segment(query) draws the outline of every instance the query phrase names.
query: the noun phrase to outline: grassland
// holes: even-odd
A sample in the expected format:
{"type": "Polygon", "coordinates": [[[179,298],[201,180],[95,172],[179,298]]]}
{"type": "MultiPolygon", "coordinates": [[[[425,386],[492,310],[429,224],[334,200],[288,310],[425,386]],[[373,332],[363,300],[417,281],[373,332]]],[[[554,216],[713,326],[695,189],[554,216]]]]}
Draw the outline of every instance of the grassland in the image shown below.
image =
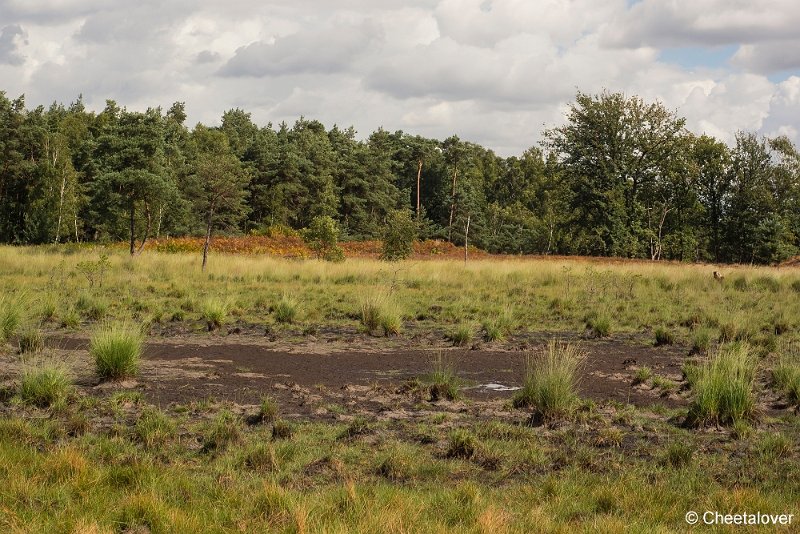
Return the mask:
{"type": "MultiPolygon", "coordinates": [[[[796,395],[800,364],[800,268],[734,267],[557,259],[424,260],[393,263],[358,258],[339,263],[238,255],[214,255],[203,273],[197,255],[148,252],[133,259],[112,249],[0,247],[0,481],[0,530],[11,532],[692,532],[683,520],[686,511],[797,513],[800,496],[800,422],[796,395]],[[353,386],[291,385],[276,389],[271,379],[262,385],[269,397],[235,401],[214,396],[158,399],[146,386],[165,380],[163,361],[157,367],[145,347],[156,342],[201,350],[231,343],[263,344],[266,336],[289,347],[286,358],[320,344],[315,338],[337,338],[342,351],[375,351],[384,361],[406,349],[439,353],[429,369],[413,379],[358,385],[364,369],[350,369],[353,386]],[[472,394],[459,361],[484,355],[486,362],[524,347],[517,383],[529,389],[490,397],[472,394]],[[145,350],[140,359],[138,332],[133,333],[137,365],[126,366],[121,381],[97,366],[97,341],[117,326],[141,325],[145,350]],[[579,385],[575,374],[611,349],[640,362],[622,362],[613,376],[585,373],[579,385]],[[613,378],[613,386],[653,402],[604,399],[599,388],[590,400],[575,387],[613,378]],[[569,360],[555,359],[557,348],[581,347],[569,360]],[[550,345],[550,360],[540,358],[556,337],[572,345],[550,345]],[[715,281],[712,271],[721,269],[726,278],[715,281]],[[79,366],[64,366],[66,352],[79,366]]],[[[257,375],[236,362],[235,374],[257,375]]],[[[178,390],[185,375],[165,387],[178,390]]]]}

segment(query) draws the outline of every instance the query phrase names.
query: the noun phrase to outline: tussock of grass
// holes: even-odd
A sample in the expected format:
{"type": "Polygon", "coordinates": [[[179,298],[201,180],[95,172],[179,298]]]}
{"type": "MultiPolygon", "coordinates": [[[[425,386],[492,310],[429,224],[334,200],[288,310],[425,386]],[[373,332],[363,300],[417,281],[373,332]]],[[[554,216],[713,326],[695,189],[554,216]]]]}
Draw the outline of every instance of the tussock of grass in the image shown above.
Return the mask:
{"type": "Polygon", "coordinates": [[[748,420],[755,416],[755,402],[754,387],[756,363],[747,344],[738,343],[722,346],[710,357],[698,367],[696,377],[693,382],[694,399],[689,411],[689,423],[697,426],[711,424],[732,424],[740,420],[748,420]]]}
{"type": "Polygon", "coordinates": [[[678,441],[671,443],[665,452],[664,463],[675,468],[683,468],[689,466],[692,462],[695,452],[694,446],[688,443],[681,441],[678,441]]]}
{"type": "Polygon", "coordinates": [[[175,436],[176,430],[175,422],[160,410],[153,408],[146,408],[138,418],[134,428],[135,435],[145,448],[150,449],[160,447],[166,444],[175,436]]]}
{"type": "Polygon", "coordinates": [[[270,444],[262,443],[256,443],[244,452],[242,459],[242,464],[249,469],[261,473],[268,473],[277,471],[279,468],[278,460],[274,449],[270,444]]]}
{"type": "Polygon", "coordinates": [[[293,436],[294,432],[294,427],[288,422],[284,420],[278,419],[273,423],[272,434],[272,440],[285,439],[289,439],[293,436]]]}
{"type": "Polygon", "coordinates": [[[452,401],[460,398],[460,394],[459,387],[462,381],[457,377],[453,364],[439,352],[433,362],[433,370],[427,378],[429,385],[430,400],[434,402],[443,399],[452,401]]]}
{"type": "Polygon", "coordinates": [[[789,401],[800,406],[800,347],[786,344],[783,348],[779,359],[772,372],[772,381],[774,389],[786,396],[789,401]]]}
{"type": "Polygon", "coordinates": [[[709,329],[705,328],[699,328],[692,334],[692,341],[691,354],[706,354],[710,348],[711,340],[711,333],[709,329]]]}
{"type": "Polygon", "coordinates": [[[90,341],[90,347],[89,351],[95,362],[96,372],[101,378],[110,379],[119,379],[135,375],[138,371],[139,361],[142,350],[143,337],[141,331],[126,323],[111,323],[103,326],[95,332],[90,341]]]}
{"type": "Polygon", "coordinates": [[[472,459],[476,454],[478,450],[478,444],[474,435],[465,429],[456,429],[451,432],[449,436],[447,449],[445,455],[446,457],[451,458],[472,459]]]}
{"type": "Polygon", "coordinates": [[[44,408],[54,406],[66,401],[72,389],[72,384],[66,372],[63,368],[51,365],[46,365],[27,369],[22,373],[18,389],[18,394],[21,400],[25,403],[44,408]]]}
{"type": "Polygon", "coordinates": [[[360,309],[360,320],[362,325],[370,332],[374,332],[380,328],[386,336],[399,334],[402,329],[402,318],[396,306],[385,298],[377,296],[371,296],[361,302],[360,309]]]}
{"type": "Polygon", "coordinates": [[[278,406],[274,399],[270,397],[263,397],[260,402],[258,417],[259,421],[263,423],[272,423],[277,419],[278,413],[278,406]]]}
{"type": "Polygon", "coordinates": [[[611,330],[611,321],[609,317],[604,314],[600,314],[598,315],[590,316],[586,322],[587,333],[592,337],[601,338],[610,336],[611,330]]]}
{"type": "Polygon", "coordinates": [[[652,368],[645,366],[638,368],[634,376],[634,385],[642,384],[645,383],[651,379],[653,375],[652,368]]]}
{"type": "Polygon", "coordinates": [[[22,320],[22,305],[19,299],[13,299],[7,296],[4,296],[0,298],[0,342],[4,342],[14,335],[22,320]]]}
{"type": "Polygon", "coordinates": [[[289,324],[293,323],[297,320],[299,309],[299,304],[295,299],[285,294],[284,294],[280,300],[274,305],[273,311],[274,317],[277,322],[289,324]]]}
{"type": "Polygon", "coordinates": [[[466,323],[462,323],[449,333],[447,337],[455,346],[464,346],[470,343],[473,338],[473,330],[472,326],[466,323]]]}
{"type": "Polygon", "coordinates": [[[658,327],[655,331],[655,345],[658,346],[669,345],[673,345],[675,341],[675,336],[673,332],[664,327],[658,327]]]}
{"type": "Polygon", "coordinates": [[[551,340],[543,354],[535,358],[528,357],[526,364],[526,373],[522,389],[517,392],[513,399],[514,407],[533,407],[536,415],[545,420],[568,416],[572,411],[577,400],[576,388],[579,368],[585,360],[586,354],[574,345],[561,343],[555,340],[551,340]]]}
{"type": "Polygon", "coordinates": [[[211,331],[217,330],[223,326],[227,320],[229,308],[228,303],[218,298],[211,298],[203,302],[202,309],[202,318],[206,321],[208,330],[211,331]]]}
{"type": "Polygon", "coordinates": [[[41,331],[37,328],[33,327],[29,327],[20,332],[18,338],[19,352],[22,354],[34,353],[42,351],[45,346],[44,337],[41,331]]]}
{"type": "Polygon", "coordinates": [[[212,422],[207,425],[203,438],[203,450],[206,452],[211,452],[223,450],[232,444],[239,443],[242,439],[242,430],[240,420],[234,415],[228,411],[221,411],[212,422]]]}
{"type": "Polygon", "coordinates": [[[376,469],[377,474],[391,481],[395,482],[406,481],[412,477],[416,460],[413,454],[409,452],[399,445],[392,445],[384,454],[379,457],[376,469]]]}

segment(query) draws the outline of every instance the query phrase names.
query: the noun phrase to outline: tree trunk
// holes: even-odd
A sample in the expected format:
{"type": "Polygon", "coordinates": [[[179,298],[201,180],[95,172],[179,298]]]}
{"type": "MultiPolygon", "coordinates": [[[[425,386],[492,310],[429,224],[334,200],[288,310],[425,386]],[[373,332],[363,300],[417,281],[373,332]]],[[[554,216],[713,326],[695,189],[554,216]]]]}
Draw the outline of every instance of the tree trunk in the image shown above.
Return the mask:
{"type": "Polygon", "coordinates": [[[62,173],[62,182],[60,190],[60,194],[58,214],[58,219],[57,226],[56,230],[55,243],[58,244],[60,239],[60,230],[62,222],[63,207],[65,190],[66,184],[66,173],[62,173]]]}
{"type": "Polygon", "coordinates": [[[207,228],[206,237],[203,249],[202,267],[201,271],[205,269],[207,262],[207,257],[210,241],[212,230],[213,208],[211,208],[208,215],[207,224],[207,228]]]}
{"type": "Polygon", "coordinates": [[[455,167],[453,173],[453,177],[451,199],[451,206],[449,219],[448,232],[448,241],[452,241],[452,228],[455,210],[456,191],[457,177],[457,167],[455,167]]]}
{"type": "Polygon", "coordinates": [[[143,251],[146,242],[148,238],[151,227],[152,221],[151,214],[148,203],[145,203],[145,209],[147,220],[147,222],[143,238],[137,252],[140,255],[143,251]]]}
{"type": "Polygon", "coordinates": [[[133,256],[135,255],[135,201],[132,200],[130,204],[130,255],[133,256]]]}
{"type": "Polygon", "coordinates": [[[468,258],[468,236],[471,216],[468,216],[467,221],[465,227],[465,232],[464,255],[464,259],[465,265],[466,265],[468,258]]]}
{"type": "Polygon", "coordinates": [[[421,175],[423,164],[423,160],[420,158],[418,161],[417,184],[417,189],[416,194],[417,192],[416,205],[416,212],[418,221],[420,217],[420,193],[421,175]]]}

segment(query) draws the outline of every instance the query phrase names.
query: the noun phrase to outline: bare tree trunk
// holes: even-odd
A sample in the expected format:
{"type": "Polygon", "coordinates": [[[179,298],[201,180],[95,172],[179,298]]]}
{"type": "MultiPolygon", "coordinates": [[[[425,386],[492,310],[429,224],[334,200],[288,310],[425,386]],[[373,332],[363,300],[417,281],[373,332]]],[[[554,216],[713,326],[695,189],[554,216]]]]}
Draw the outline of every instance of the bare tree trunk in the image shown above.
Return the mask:
{"type": "Polygon", "coordinates": [[[468,216],[465,227],[465,232],[464,255],[464,262],[466,266],[466,264],[468,260],[468,236],[471,216],[468,216]]]}
{"type": "Polygon", "coordinates": [[[451,235],[452,233],[452,228],[455,210],[456,189],[457,177],[457,167],[454,166],[451,198],[451,206],[449,219],[448,232],[448,241],[452,241],[451,235]]]}
{"type": "Polygon", "coordinates": [[[149,205],[145,202],[145,209],[147,220],[147,222],[143,238],[137,252],[140,255],[143,251],[146,242],[148,238],[151,227],[152,221],[149,205]]]}
{"type": "Polygon", "coordinates": [[[163,211],[163,205],[160,205],[159,208],[157,224],[156,228],[156,232],[155,236],[157,240],[160,236],[160,228],[162,223],[163,211]]]}
{"type": "Polygon", "coordinates": [[[423,160],[420,158],[418,161],[417,184],[417,189],[416,194],[417,192],[416,205],[416,212],[418,221],[420,217],[420,193],[421,175],[423,164],[423,160]]]}
{"type": "MultiPolygon", "coordinates": [[[[59,205],[57,226],[56,230],[55,243],[59,243],[60,239],[60,232],[62,221],[63,208],[64,198],[66,183],[66,173],[62,173],[62,181],[60,191],[59,205]]],[[[57,150],[53,156],[53,167],[57,164],[58,155],[57,150]]]]}
{"type": "Polygon", "coordinates": [[[209,215],[207,221],[207,230],[206,237],[203,249],[202,267],[201,271],[205,269],[207,262],[207,258],[210,241],[212,230],[213,211],[213,207],[209,210],[209,215]]]}
{"type": "Polygon", "coordinates": [[[133,256],[135,255],[135,201],[131,201],[130,206],[130,255],[133,256]]]}

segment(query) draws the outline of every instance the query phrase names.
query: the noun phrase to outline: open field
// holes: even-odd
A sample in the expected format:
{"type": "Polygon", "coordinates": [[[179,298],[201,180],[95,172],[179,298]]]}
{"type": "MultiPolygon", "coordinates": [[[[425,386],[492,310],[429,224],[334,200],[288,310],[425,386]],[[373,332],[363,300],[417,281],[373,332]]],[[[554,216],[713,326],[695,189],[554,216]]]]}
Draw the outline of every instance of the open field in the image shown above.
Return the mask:
{"type": "MultiPolygon", "coordinates": [[[[680,532],[713,529],[685,524],[687,511],[800,513],[800,269],[544,259],[427,260],[387,263],[365,258],[336,263],[257,256],[212,255],[206,272],[200,272],[198,254],[147,252],[133,259],[115,250],[1,247],[0,256],[0,466],[0,529],[13,532],[680,532]],[[127,363],[117,338],[125,338],[141,357],[127,363]]],[[[717,526],[714,531],[735,532],[742,528],[717,526]]],[[[764,531],[797,529],[796,523],[764,531]]]]}

